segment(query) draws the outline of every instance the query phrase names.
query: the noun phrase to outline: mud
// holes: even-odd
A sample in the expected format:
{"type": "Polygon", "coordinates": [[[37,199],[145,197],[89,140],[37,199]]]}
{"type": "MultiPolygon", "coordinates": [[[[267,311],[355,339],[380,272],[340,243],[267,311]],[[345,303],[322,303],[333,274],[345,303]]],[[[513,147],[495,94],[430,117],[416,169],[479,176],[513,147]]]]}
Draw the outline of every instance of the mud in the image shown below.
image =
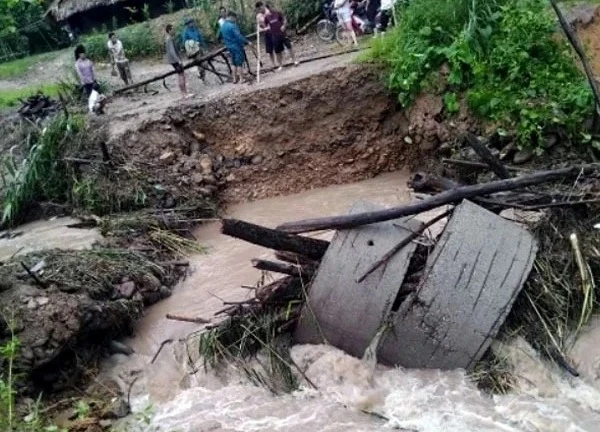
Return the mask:
{"type": "Polygon", "coordinates": [[[137,130],[127,132],[116,142],[134,161],[154,161],[153,175],[161,182],[171,188],[194,190],[216,195],[225,202],[241,202],[367,179],[382,173],[420,165],[424,157],[441,144],[458,135],[459,128],[443,121],[443,106],[438,98],[422,98],[409,110],[403,111],[394,98],[386,91],[380,71],[370,67],[353,65],[338,68],[278,87],[233,96],[203,104],[172,107],[166,111],[161,120],[144,125],[137,130]]]}

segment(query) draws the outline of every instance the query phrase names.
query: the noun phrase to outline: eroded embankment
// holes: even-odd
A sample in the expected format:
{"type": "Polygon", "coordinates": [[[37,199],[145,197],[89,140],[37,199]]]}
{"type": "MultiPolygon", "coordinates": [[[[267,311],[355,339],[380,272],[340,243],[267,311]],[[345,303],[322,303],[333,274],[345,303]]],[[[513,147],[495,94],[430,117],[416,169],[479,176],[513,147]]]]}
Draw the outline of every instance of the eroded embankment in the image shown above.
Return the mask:
{"type": "Polygon", "coordinates": [[[340,184],[370,178],[380,173],[418,165],[424,154],[456,135],[454,124],[444,121],[444,109],[439,97],[422,97],[410,110],[404,111],[386,90],[379,72],[373,68],[362,66],[347,66],[291,83],[286,86],[258,91],[196,106],[188,106],[169,109],[161,122],[145,124],[135,131],[129,131],[117,140],[119,146],[134,160],[154,163],[152,175],[176,195],[186,190],[211,195],[216,193],[228,203],[292,193],[333,184],[340,184]]]}

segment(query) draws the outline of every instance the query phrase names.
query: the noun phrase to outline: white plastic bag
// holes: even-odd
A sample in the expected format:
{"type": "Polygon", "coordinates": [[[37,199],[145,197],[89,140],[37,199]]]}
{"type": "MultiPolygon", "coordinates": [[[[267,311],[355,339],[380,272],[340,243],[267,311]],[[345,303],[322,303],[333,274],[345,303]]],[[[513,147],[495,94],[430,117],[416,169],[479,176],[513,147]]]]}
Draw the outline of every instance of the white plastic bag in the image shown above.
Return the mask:
{"type": "Polygon", "coordinates": [[[88,108],[90,113],[94,113],[94,107],[95,107],[100,95],[96,90],[92,90],[88,100],[88,108]]]}

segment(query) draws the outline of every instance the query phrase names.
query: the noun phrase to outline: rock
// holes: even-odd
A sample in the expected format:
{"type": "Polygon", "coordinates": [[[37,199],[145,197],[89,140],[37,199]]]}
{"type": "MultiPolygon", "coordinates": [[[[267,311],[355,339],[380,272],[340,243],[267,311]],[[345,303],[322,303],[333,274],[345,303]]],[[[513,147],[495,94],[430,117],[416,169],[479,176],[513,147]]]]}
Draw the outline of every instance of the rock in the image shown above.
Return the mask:
{"type": "Polygon", "coordinates": [[[197,142],[192,142],[190,146],[190,154],[193,155],[194,155],[200,152],[200,148],[201,148],[200,144],[197,142]]]}
{"type": "Polygon", "coordinates": [[[282,150],[281,150],[277,152],[277,156],[280,157],[281,157],[285,156],[286,152],[282,150]]]}
{"type": "Polygon", "coordinates": [[[204,142],[206,139],[206,135],[200,132],[194,131],[192,133],[195,139],[199,141],[200,142],[204,142]]]}
{"type": "Polygon", "coordinates": [[[38,306],[43,306],[49,303],[50,299],[47,297],[38,297],[36,300],[38,306]]]}
{"type": "Polygon", "coordinates": [[[437,140],[433,139],[426,139],[420,144],[420,148],[424,151],[430,151],[436,149],[437,145],[437,140]]]}
{"type": "Polygon", "coordinates": [[[205,155],[201,157],[199,164],[203,174],[205,174],[212,173],[213,167],[212,161],[210,157],[206,155],[205,155]]]}
{"type": "Polygon", "coordinates": [[[117,286],[117,290],[122,297],[128,299],[130,299],[133,295],[135,293],[136,289],[135,283],[131,281],[128,281],[117,286]]]}
{"type": "Polygon", "coordinates": [[[236,178],[234,174],[233,173],[229,174],[226,178],[227,183],[228,182],[232,182],[236,180],[236,178]]]}
{"type": "Polygon", "coordinates": [[[214,175],[210,174],[203,176],[203,182],[208,185],[216,185],[217,183],[217,181],[214,175]]]}
{"type": "Polygon", "coordinates": [[[161,284],[160,280],[155,276],[152,274],[147,273],[149,274],[144,274],[140,277],[138,282],[142,285],[144,290],[149,291],[156,291],[160,288],[161,284]]]}
{"type": "Polygon", "coordinates": [[[125,344],[117,341],[116,340],[112,340],[109,344],[109,352],[112,354],[123,354],[127,356],[134,354],[135,351],[132,348],[125,344]]]}
{"type": "Polygon", "coordinates": [[[233,164],[234,168],[238,169],[240,168],[242,164],[240,160],[239,159],[235,159],[233,162],[233,164]]]}
{"type": "Polygon", "coordinates": [[[262,163],[264,159],[261,155],[257,155],[252,158],[251,163],[254,165],[258,165],[262,163]]]}
{"type": "Polygon", "coordinates": [[[412,138],[408,135],[404,137],[404,142],[408,144],[412,144],[413,142],[412,138]]]}
{"type": "Polygon", "coordinates": [[[164,285],[163,285],[159,288],[159,292],[162,298],[166,298],[171,296],[172,292],[171,289],[164,285]]]}
{"type": "Polygon", "coordinates": [[[517,165],[526,163],[532,159],[534,155],[533,151],[529,149],[519,150],[514,156],[513,159],[513,163],[517,165]]]}
{"type": "Polygon", "coordinates": [[[166,151],[168,152],[164,152],[159,158],[160,162],[166,164],[168,164],[174,161],[175,157],[175,156],[174,152],[170,151],[166,151]]]}
{"type": "Polygon", "coordinates": [[[192,181],[196,184],[202,184],[204,180],[204,177],[202,173],[194,173],[192,177],[192,181]]]}
{"type": "Polygon", "coordinates": [[[559,142],[559,138],[558,135],[554,134],[550,134],[544,137],[544,147],[547,149],[551,149],[556,146],[559,142]]]}
{"type": "Polygon", "coordinates": [[[124,399],[119,397],[115,397],[110,403],[107,407],[105,411],[102,416],[103,419],[118,419],[122,418],[126,416],[130,413],[130,407],[124,399]]]}
{"type": "Polygon", "coordinates": [[[38,306],[37,301],[36,303],[35,299],[30,299],[27,304],[27,308],[32,310],[37,308],[38,306]]]}
{"type": "Polygon", "coordinates": [[[112,427],[113,423],[113,421],[109,419],[103,419],[99,421],[99,426],[103,428],[104,429],[109,429],[112,427]]]}

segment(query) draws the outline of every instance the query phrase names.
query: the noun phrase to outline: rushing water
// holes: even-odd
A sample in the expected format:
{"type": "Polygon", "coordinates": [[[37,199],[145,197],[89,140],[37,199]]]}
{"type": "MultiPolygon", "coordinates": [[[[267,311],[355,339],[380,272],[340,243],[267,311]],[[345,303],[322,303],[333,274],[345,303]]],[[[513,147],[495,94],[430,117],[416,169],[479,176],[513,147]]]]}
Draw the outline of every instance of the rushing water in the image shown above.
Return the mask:
{"type": "MultiPolygon", "coordinates": [[[[600,322],[594,322],[573,348],[572,357],[583,378],[573,378],[541,360],[523,340],[517,340],[508,346],[499,346],[515,366],[517,389],[509,395],[492,397],[479,392],[462,371],[411,370],[388,368],[355,359],[332,347],[303,345],[292,348],[292,357],[318,389],[304,388],[292,394],[276,396],[263,389],[249,384],[233,368],[189,374],[188,354],[178,341],[198,329],[197,325],[165,320],[166,313],[195,317],[211,318],[224,301],[236,301],[248,297],[248,290],[239,287],[257,281],[261,274],[250,266],[250,258],[270,256],[269,252],[254,246],[219,234],[217,225],[206,225],[196,232],[197,239],[209,248],[208,254],[191,258],[193,273],[176,288],[172,297],[152,307],[138,326],[136,334],[128,343],[137,351],[132,357],[113,356],[105,364],[105,373],[118,380],[126,388],[134,376],[138,378],[132,390],[133,407],[139,409],[150,401],[155,405],[151,430],[191,432],[216,431],[369,431],[400,429],[432,432],[445,431],[465,432],[470,431],[600,431],[600,322]],[[151,360],[162,343],[167,340],[176,341],[166,345],[152,365],[151,360]]],[[[319,189],[291,196],[268,199],[241,205],[228,209],[231,216],[269,226],[295,219],[344,213],[353,202],[361,199],[385,205],[393,205],[411,199],[406,186],[407,174],[399,172],[356,184],[319,189]]]]}

